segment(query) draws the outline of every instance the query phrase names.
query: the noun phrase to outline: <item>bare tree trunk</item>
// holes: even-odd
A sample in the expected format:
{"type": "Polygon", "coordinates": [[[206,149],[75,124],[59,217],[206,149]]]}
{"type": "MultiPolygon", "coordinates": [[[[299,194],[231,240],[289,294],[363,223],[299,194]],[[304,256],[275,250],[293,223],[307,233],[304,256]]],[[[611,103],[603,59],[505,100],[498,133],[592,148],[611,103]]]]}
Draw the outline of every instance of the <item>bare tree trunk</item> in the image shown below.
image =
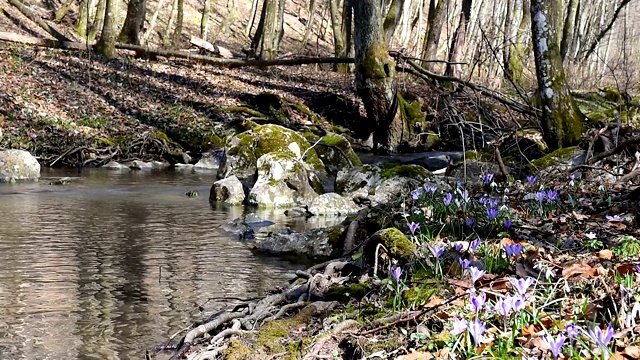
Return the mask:
{"type": "Polygon", "coordinates": [[[88,38],[90,40],[94,40],[99,32],[101,32],[103,27],[107,5],[107,0],[98,0],[97,7],[94,20],[91,27],[89,31],[88,38]]]}
{"type": "Polygon", "coordinates": [[[146,0],[129,0],[127,8],[127,13],[123,27],[120,33],[119,40],[121,42],[137,45],[140,45],[140,32],[142,29],[146,15],[146,0]]]}
{"type": "Polygon", "coordinates": [[[256,13],[257,15],[258,0],[253,0],[250,12],[250,19],[245,29],[245,36],[249,37],[250,33],[251,35],[251,30],[255,21],[256,13]]]}
{"type": "Polygon", "coordinates": [[[149,37],[155,27],[159,13],[160,9],[162,9],[164,5],[165,0],[159,0],[158,5],[156,9],[153,14],[148,27],[143,36],[143,43],[147,43],[149,37]]]}
{"type": "Polygon", "coordinates": [[[231,5],[232,6],[229,5],[231,0],[227,0],[227,7],[228,13],[227,15],[222,22],[220,27],[221,29],[221,33],[226,35],[229,32],[231,24],[235,21],[237,14],[238,7],[238,3],[237,0],[232,0],[231,5]]]}
{"type": "Polygon", "coordinates": [[[390,6],[386,15],[384,19],[383,28],[385,35],[385,40],[387,44],[390,44],[392,38],[395,32],[396,28],[400,21],[401,17],[403,13],[404,5],[405,0],[392,0],[390,6]]]}
{"type": "MultiPolygon", "coordinates": [[[[334,41],[334,53],[336,57],[343,57],[347,55],[345,44],[345,40],[342,33],[341,24],[342,22],[338,8],[340,0],[329,0],[330,2],[329,7],[331,20],[332,30],[334,41]]],[[[345,72],[348,70],[346,64],[337,64],[334,67],[334,71],[345,72]]]]}
{"type": "Polygon", "coordinates": [[[388,151],[396,151],[401,142],[404,129],[402,118],[398,115],[398,100],[396,88],[396,80],[395,63],[388,53],[384,36],[380,23],[381,11],[379,0],[358,0],[354,2],[355,32],[355,51],[356,87],[359,95],[362,99],[370,122],[372,126],[374,146],[380,146],[388,151]]]}
{"type": "Polygon", "coordinates": [[[280,11],[283,7],[284,4],[279,4],[285,0],[264,0],[263,7],[259,23],[253,38],[251,47],[253,54],[257,56],[259,59],[268,60],[275,58],[278,50],[279,39],[281,35],[282,22],[279,18],[280,11]]]}
{"type": "MultiPolygon", "coordinates": [[[[449,4],[451,0],[439,0],[437,6],[435,6],[435,0],[431,0],[429,8],[428,22],[429,26],[427,36],[425,40],[423,55],[422,57],[428,60],[436,59],[439,42],[439,40],[443,25],[447,18],[447,11],[449,8],[449,4]]],[[[434,62],[426,62],[421,65],[432,72],[434,66],[434,62]]]]}
{"type": "Polygon", "coordinates": [[[577,144],[580,140],[583,129],[582,121],[583,116],[578,109],[569,91],[565,77],[557,34],[563,13],[560,0],[532,0],[531,8],[532,28],[532,36],[538,85],[543,113],[542,121],[543,137],[549,148],[553,150],[577,144]]]}
{"type": "MultiPolygon", "coordinates": [[[[317,0],[310,0],[309,9],[308,7],[309,18],[306,27],[305,33],[302,40],[302,49],[306,48],[307,43],[312,31],[315,18],[317,0]]],[[[334,4],[330,4],[331,7],[334,4]]]]}
{"type": "Polygon", "coordinates": [[[504,26],[504,41],[502,55],[503,53],[503,66],[505,74],[505,78],[512,78],[513,74],[511,70],[511,46],[509,46],[513,43],[512,34],[512,23],[513,19],[512,15],[513,9],[513,0],[507,0],[506,3],[505,19],[504,26]]]}
{"type": "Polygon", "coordinates": [[[177,14],[175,31],[174,31],[171,44],[175,49],[179,44],[182,33],[184,13],[184,0],[177,0],[177,14]]]}
{"type": "Polygon", "coordinates": [[[211,1],[213,0],[205,0],[204,5],[203,13],[202,14],[200,31],[200,36],[203,40],[208,41],[208,28],[211,11],[211,1]]]}
{"type": "Polygon", "coordinates": [[[561,49],[561,54],[563,61],[566,57],[568,51],[571,46],[572,40],[574,33],[574,27],[578,8],[580,0],[569,0],[567,14],[565,18],[564,23],[562,34],[561,49]]]}
{"type": "Polygon", "coordinates": [[[62,20],[67,14],[70,8],[74,1],[75,0],[66,0],[66,1],[60,8],[56,13],[55,19],[54,22],[59,24],[62,20]]]}
{"type": "Polygon", "coordinates": [[[106,0],[104,19],[104,23],[101,31],[101,35],[96,45],[97,53],[108,59],[115,57],[115,47],[117,36],[118,36],[116,27],[117,13],[118,7],[117,0],[106,0]]]}
{"type": "Polygon", "coordinates": [[[461,65],[450,64],[456,62],[460,62],[463,60],[467,28],[471,17],[472,0],[462,0],[462,7],[458,26],[454,32],[448,59],[450,63],[446,65],[445,75],[456,77],[460,77],[462,72],[461,69],[461,65]]]}
{"type": "Polygon", "coordinates": [[[87,34],[87,29],[89,17],[90,10],[94,5],[94,0],[81,0],[79,6],[79,11],[78,20],[75,29],[77,34],[81,37],[85,37],[87,34]]]}

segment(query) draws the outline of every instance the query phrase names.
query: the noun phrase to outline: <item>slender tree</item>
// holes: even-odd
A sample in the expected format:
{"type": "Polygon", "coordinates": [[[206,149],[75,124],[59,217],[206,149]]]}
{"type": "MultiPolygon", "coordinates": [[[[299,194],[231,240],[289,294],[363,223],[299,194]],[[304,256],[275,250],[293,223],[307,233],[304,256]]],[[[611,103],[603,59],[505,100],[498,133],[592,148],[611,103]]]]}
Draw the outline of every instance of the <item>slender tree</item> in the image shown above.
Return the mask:
{"type": "Polygon", "coordinates": [[[269,60],[275,58],[279,47],[279,43],[283,33],[283,23],[284,3],[285,0],[264,0],[261,16],[255,33],[252,40],[251,48],[254,55],[261,59],[269,60]]]}
{"type": "Polygon", "coordinates": [[[531,0],[532,36],[539,94],[543,111],[542,120],[543,136],[549,148],[553,150],[577,144],[580,140],[583,129],[582,121],[583,116],[578,109],[569,91],[565,77],[557,32],[562,20],[563,11],[562,6],[562,0],[531,0]]]}
{"type": "Polygon", "coordinates": [[[105,0],[105,7],[104,22],[102,27],[101,36],[96,44],[97,52],[105,57],[109,59],[115,57],[115,44],[118,36],[116,26],[118,7],[117,0],[105,0]]]}
{"type": "Polygon", "coordinates": [[[466,35],[467,30],[471,16],[472,0],[462,0],[462,7],[458,25],[453,35],[448,58],[449,63],[446,66],[445,74],[448,76],[452,76],[459,77],[461,74],[461,67],[462,66],[450,63],[461,62],[463,58],[466,35]]]}

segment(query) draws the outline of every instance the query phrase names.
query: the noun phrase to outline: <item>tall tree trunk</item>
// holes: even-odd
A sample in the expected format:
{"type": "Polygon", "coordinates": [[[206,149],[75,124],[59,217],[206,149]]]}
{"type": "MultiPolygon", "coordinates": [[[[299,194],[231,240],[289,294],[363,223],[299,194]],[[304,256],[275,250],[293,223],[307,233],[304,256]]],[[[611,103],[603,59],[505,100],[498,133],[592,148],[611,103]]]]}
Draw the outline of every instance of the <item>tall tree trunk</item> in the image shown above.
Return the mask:
{"type": "Polygon", "coordinates": [[[163,41],[164,47],[170,47],[173,37],[172,35],[173,33],[175,19],[174,15],[177,11],[178,5],[178,1],[180,0],[173,0],[172,2],[172,6],[171,10],[169,14],[169,20],[165,29],[163,36],[163,41]]]}
{"type": "Polygon", "coordinates": [[[552,150],[577,144],[580,140],[583,129],[582,121],[583,116],[578,109],[569,91],[565,77],[557,34],[563,13],[561,0],[532,0],[531,7],[532,29],[532,36],[538,86],[543,111],[542,124],[543,136],[548,146],[552,150]]]}
{"type": "Polygon", "coordinates": [[[160,9],[162,9],[164,5],[165,0],[159,0],[157,7],[153,14],[148,27],[144,33],[143,38],[143,43],[147,43],[149,37],[155,27],[159,13],[160,9]]]}
{"type": "Polygon", "coordinates": [[[389,151],[396,151],[401,142],[404,128],[402,119],[398,114],[398,100],[396,88],[396,80],[395,63],[388,52],[380,21],[381,15],[380,0],[356,0],[354,4],[355,32],[355,57],[356,87],[359,95],[362,99],[369,119],[372,125],[374,146],[380,146],[389,151]]]}
{"type": "MultiPolygon", "coordinates": [[[[330,2],[329,6],[334,44],[334,53],[336,57],[342,57],[347,56],[347,53],[345,45],[345,41],[342,30],[341,26],[342,22],[338,8],[340,0],[329,0],[330,2]]],[[[334,64],[334,71],[344,72],[348,69],[347,64],[334,64]]]]}
{"type": "Polygon", "coordinates": [[[577,12],[580,1],[578,0],[569,0],[568,6],[568,10],[565,18],[564,23],[562,34],[561,49],[561,55],[564,62],[564,58],[565,59],[572,42],[573,37],[574,33],[574,28],[576,17],[577,12]]]}
{"type": "Polygon", "coordinates": [[[211,11],[211,1],[213,0],[205,0],[204,5],[203,13],[202,14],[200,32],[200,36],[203,40],[208,41],[208,28],[211,11]]]}
{"type": "Polygon", "coordinates": [[[450,63],[446,65],[445,75],[449,76],[460,77],[462,72],[461,69],[461,65],[450,64],[456,62],[461,62],[463,58],[466,37],[466,33],[471,16],[472,0],[462,0],[462,6],[461,13],[458,25],[453,35],[450,49],[448,59],[450,63]]]}
{"type": "MultiPolygon", "coordinates": [[[[315,18],[317,0],[310,0],[310,3],[308,9],[309,16],[308,21],[306,25],[306,28],[305,33],[302,40],[302,44],[301,48],[303,49],[306,47],[307,43],[312,31],[315,18]]],[[[334,4],[330,4],[331,7],[334,4]]]]}
{"type": "MultiPolygon", "coordinates": [[[[423,55],[422,57],[428,60],[434,60],[436,57],[441,33],[443,25],[447,18],[447,12],[449,8],[449,2],[452,0],[439,0],[437,6],[435,4],[435,0],[431,0],[429,8],[428,22],[429,26],[426,38],[425,39],[423,55]]],[[[434,66],[434,62],[426,62],[421,65],[429,70],[433,70],[434,66]]]]}
{"type": "Polygon", "coordinates": [[[121,42],[137,45],[140,45],[140,32],[142,29],[146,15],[146,0],[129,0],[127,8],[127,13],[123,27],[120,33],[119,40],[121,42]]]}
{"type": "Polygon", "coordinates": [[[98,0],[97,7],[94,20],[90,29],[88,36],[89,40],[94,40],[97,34],[102,31],[107,7],[107,0],[98,0]]]}
{"type": "Polygon", "coordinates": [[[118,7],[117,0],[106,0],[105,5],[104,23],[103,24],[100,37],[96,45],[97,52],[108,59],[115,57],[115,44],[118,36],[116,23],[118,16],[117,17],[118,7]]]}
{"type": "Polygon", "coordinates": [[[251,33],[251,30],[254,24],[257,12],[258,2],[258,0],[253,0],[250,12],[250,18],[245,29],[245,36],[249,37],[251,33]]]}
{"type": "Polygon", "coordinates": [[[231,25],[235,20],[237,15],[238,7],[238,0],[227,0],[227,11],[228,11],[227,15],[222,22],[220,26],[220,30],[222,34],[227,35],[230,30],[231,25]]]}
{"type": "Polygon", "coordinates": [[[275,58],[278,50],[279,39],[281,35],[282,22],[279,18],[279,13],[282,8],[280,3],[286,0],[264,0],[263,7],[259,23],[253,38],[251,47],[252,51],[259,59],[268,60],[275,58]]]}
{"type": "Polygon", "coordinates": [[[171,43],[174,48],[178,46],[179,44],[182,33],[184,13],[184,0],[177,0],[177,12],[176,25],[175,30],[173,34],[171,43]]]}
{"type": "Polygon", "coordinates": [[[392,38],[395,32],[397,26],[403,13],[405,0],[392,0],[387,13],[384,19],[383,25],[383,29],[385,36],[385,40],[387,44],[390,44],[392,38]]]}
{"type": "Polygon", "coordinates": [[[506,6],[504,28],[504,41],[502,55],[503,53],[503,65],[505,78],[512,78],[513,74],[511,70],[511,46],[510,46],[513,42],[512,36],[513,8],[513,0],[506,0],[506,6]]]}
{"type": "Polygon", "coordinates": [[[78,20],[75,29],[77,34],[81,37],[85,37],[87,35],[87,31],[90,9],[94,4],[94,0],[81,0],[79,6],[79,11],[78,20]]]}

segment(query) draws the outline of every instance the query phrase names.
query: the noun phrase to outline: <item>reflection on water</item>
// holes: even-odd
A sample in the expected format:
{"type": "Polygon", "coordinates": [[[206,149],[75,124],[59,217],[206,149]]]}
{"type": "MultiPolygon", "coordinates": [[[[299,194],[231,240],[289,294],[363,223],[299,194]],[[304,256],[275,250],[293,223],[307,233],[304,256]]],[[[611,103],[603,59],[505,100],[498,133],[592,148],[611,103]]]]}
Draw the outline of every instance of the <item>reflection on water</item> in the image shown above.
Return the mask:
{"type": "MultiPolygon", "coordinates": [[[[156,173],[151,176],[136,172],[118,173],[97,170],[83,173],[79,180],[67,186],[51,186],[45,179],[36,184],[0,184],[0,359],[142,359],[146,348],[165,342],[168,336],[222,307],[222,302],[208,302],[204,315],[196,307],[213,297],[252,297],[283,284],[286,277],[295,266],[279,260],[255,256],[240,242],[221,232],[219,225],[241,215],[241,208],[212,209],[207,200],[212,176],[207,174],[156,173]],[[183,193],[196,189],[201,197],[188,198],[183,193]]],[[[269,218],[282,224],[283,219],[267,214],[269,218]]]]}

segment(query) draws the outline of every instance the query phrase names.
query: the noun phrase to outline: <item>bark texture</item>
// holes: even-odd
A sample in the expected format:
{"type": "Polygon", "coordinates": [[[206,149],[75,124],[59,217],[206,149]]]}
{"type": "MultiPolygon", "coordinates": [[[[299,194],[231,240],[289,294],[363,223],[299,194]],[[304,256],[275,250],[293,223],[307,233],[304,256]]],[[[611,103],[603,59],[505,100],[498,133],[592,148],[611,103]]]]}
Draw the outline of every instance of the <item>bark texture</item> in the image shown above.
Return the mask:
{"type": "Polygon", "coordinates": [[[146,14],[146,0],[129,0],[127,8],[127,12],[123,27],[120,33],[119,40],[121,42],[137,45],[140,45],[140,32],[142,29],[146,14]]]}
{"type": "Polygon", "coordinates": [[[531,4],[532,34],[537,79],[543,113],[542,122],[543,135],[548,146],[552,150],[577,144],[580,140],[583,129],[582,121],[583,116],[578,109],[567,87],[557,35],[557,29],[560,24],[563,13],[561,0],[532,0],[531,4]]]}
{"type": "Polygon", "coordinates": [[[458,25],[453,35],[448,58],[449,63],[446,65],[445,76],[461,77],[462,73],[461,65],[451,63],[462,62],[464,55],[464,50],[467,31],[471,15],[472,0],[463,0],[462,5],[461,14],[458,25]]]}
{"type": "Polygon", "coordinates": [[[395,151],[401,142],[403,133],[403,120],[398,114],[398,99],[396,91],[396,80],[395,63],[388,53],[380,20],[381,12],[379,0],[356,0],[354,4],[355,30],[355,57],[356,87],[359,95],[362,99],[366,110],[368,118],[372,125],[374,146],[378,145],[386,150],[391,152],[395,151]]]}
{"type": "Polygon", "coordinates": [[[263,7],[259,23],[253,38],[251,48],[254,55],[260,59],[267,60],[275,59],[279,47],[279,43],[282,35],[283,19],[280,19],[280,14],[284,9],[284,0],[264,0],[263,7]]]}
{"type": "Polygon", "coordinates": [[[117,0],[105,0],[105,6],[104,23],[102,29],[100,38],[96,44],[96,48],[98,53],[109,59],[115,57],[115,45],[118,34],[116,33],[117,5],[117,0]]]}

